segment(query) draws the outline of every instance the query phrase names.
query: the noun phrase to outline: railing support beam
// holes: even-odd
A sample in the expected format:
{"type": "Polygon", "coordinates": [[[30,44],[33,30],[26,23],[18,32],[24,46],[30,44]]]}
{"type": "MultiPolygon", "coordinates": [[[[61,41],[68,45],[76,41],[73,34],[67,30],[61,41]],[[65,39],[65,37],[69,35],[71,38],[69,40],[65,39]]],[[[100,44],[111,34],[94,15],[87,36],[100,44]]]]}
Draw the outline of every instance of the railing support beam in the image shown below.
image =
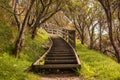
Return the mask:
{"type": "Polygon", "coordinates": [[[75,30],[68,30],[68,43],[71,44],[71,45],[74,49],[76,46],[76,42],[75,35],[76,37],[75,30]]]}

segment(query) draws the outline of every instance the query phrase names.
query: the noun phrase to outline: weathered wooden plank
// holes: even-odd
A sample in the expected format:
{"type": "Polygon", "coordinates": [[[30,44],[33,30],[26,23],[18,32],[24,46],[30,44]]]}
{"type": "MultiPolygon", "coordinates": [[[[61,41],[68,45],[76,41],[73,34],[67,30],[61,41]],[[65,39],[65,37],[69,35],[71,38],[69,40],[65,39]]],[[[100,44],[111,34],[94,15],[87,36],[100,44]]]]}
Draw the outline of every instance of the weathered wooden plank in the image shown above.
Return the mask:
{"type": "Polygon", "coordinates": [[[52,42],[52,46],[50,48],[45,54],[46,55],[44,55],[38,60],[33,64],[33,68],[42,69],[47,68],[45,69],[53,68],[51,69],[57,68],[61,68],[59,69],[64,68],[62,69],[69,68],[80,68],[81,66],[79,59],[73,47],[65,41],[65,40],[58,36],[52,36],[51,38],[52,42]],[[44,58],[45,64],[43,65],[39,65],[39,62],[43,60],[44,58]]]}

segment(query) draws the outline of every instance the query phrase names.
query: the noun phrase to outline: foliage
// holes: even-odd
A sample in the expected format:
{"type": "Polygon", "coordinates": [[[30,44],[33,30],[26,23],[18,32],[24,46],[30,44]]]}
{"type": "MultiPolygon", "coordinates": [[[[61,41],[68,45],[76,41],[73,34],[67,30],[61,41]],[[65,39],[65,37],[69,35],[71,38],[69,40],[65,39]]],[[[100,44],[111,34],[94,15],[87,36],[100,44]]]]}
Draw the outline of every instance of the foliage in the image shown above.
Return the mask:
{"type": "Polygon", "coordinates": [[[4,54],[0,54],[0,64],[1,62],[0,67],[0,79],[3,80],[35,80],[33,79],[38,80],[39,80],[39,77],[36,75],[32,73],[27,73],[23,71],[28,68],[31,64],[31,63],[25,60],[21,60],[16,58],[12,56],[7,53],[2,53],[4,54]]]}
{"type": "Polygon", "coordinates": [[[25,45],[23,48],[23,49],[19,58],[16,58],[10,54],[9,54],[10,52],[8,48],[5,47],[7,47],[11,45],[12,44],[14,44],[10,42],[14,42],[15,37],[14,37],[12,33],[14,30],[14,34],[15,32],[14,28],[11,27],[11,26],[0,24],[3,26],[0,26],[0,43],[2,47],[2,49],[7,48],[6,49],[4,52],[0,52],[0,80],[39,80],[40,76],[35,74],[28,72],[30,73],[25,72],[26,69],[30,67],[33,62],[38,59],[39,56],[43,54],[45,50],[41,47],[44,43],[45,44],[49,42],[48,40],[48,36],[47,33],[43,30],[39,30],[37,35],[35,39],[33,41],[28,35],[26,38],[26,43],[24,43],[25,45]]]}
{"type": "Polygon", "coordinates": [[[109,0],[98,0],[98,1],[101,5],[102,6],[106,16],[107,21],[106,19],[108,29],[109,37],[109,39],[113,48],[115,52],[115,55],[117,59],[118,63],[120,63],[120,44],[119,46],[120,42],[120,38],[119,34],[120,36],[119,30],[120,32],[120,28],[117,26],[120,26],[119,11],[120,6],[118,5],[120,5],[120,1],[118,0],[111,0],[113,1],[109,0]]]}
{"type": "Polygon", "coordinates": [[[20,54],[21,59],[24,58],[22,59],[27,59],[29,61],[33,62],[39,58],[45,51],[42,46],[43,45],[48,44],[49,43],[48,38],[48,37],[47,33],[43,30],[39,29],[37,34],[34,40],[31,39],[31,35],[28,35],[26,38],[25,43],[22,50],[20,54]]]}
{"type": "Polygon", "coordinates": [[[120,65],[118,63],[104,55],[98,52],[93,50],[89,50],[86,46],[80,44],[80,42],[77,42],[77,52],[80,57],[81,64],[82,66],[81,70],[78,69],[78,73],[82,76],[88,79],[89,80],[120,80],[120,75],[119,77],[120,73],[120,65]]]}
{"type": "Polygon", "coordinates": [[[2,51],[6,51],[7,49],[11,49],[14,42],[15,36],[15,31],[13,33],[13,30],[15,30],[11,25],[7,24],[4,24],[0,22],[0,53],[2,51]]]}
{"type": "Polygon", "coordinates": [[[0,22],[4,23],[9,22],[7,23],[12,23],[13,19],[13,18],[10,13],[9,13],[3,8],[1,8],[1,1],[0,4],[0,15],[3,15],[1,16],[0,17],[0,22]]]}
{"type": "Polygon", "coordinates": [[[11,56],[7,53],[3,53],[5,54],[0,55],[0,60],[1,66],[0,67],[0,71],[1,75],[0,73],[0,79],[7,80],[25,80],[24,77],[25,77],[25,73],[23,73],[24,69],[28,67],[27,66],[30,64],[28,62],[19,60],[11,56]]]}

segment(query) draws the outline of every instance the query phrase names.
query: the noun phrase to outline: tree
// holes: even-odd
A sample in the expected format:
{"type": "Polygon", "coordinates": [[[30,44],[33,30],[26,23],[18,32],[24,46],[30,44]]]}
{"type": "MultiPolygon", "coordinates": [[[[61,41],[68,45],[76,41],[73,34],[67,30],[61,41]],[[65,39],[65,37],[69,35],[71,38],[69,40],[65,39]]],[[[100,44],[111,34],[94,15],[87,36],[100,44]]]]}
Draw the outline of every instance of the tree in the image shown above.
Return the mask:
{"type": "Polygon", "coordinates": [[[88,15],[86,14],[89,14],[88,10],[88,6],[85,5],[87,5],[86,1],[81,1],[77,0],[75,1],[70,1],[65,4],[67,4],[65,10],[64,11],[65,15],[69,18],[74,25],[75,28],[79,35],[79,39],[80,39],[82,44],[86,43],[85,42],[86,34],[86,22],[88,15]]]}
{"type": "Polygon", "coordinates": [[[99,24],[95,22],[97,22],[98,15],[97,17],[97,10],[98,12],[97,8],[96,8],[92,5],[95,5],[95,3],[88,1],[77,0],[75,1],[71,1],[67,2],[67,9],[66,7],[64,12],[73,23],[75,28],[79,35],[79,37],[81,41],[82,44],[86,44],[86,43],[90,45],[88,46],[92,49],[94,45],[92,44],[95,43],[96,39],[95,38],[95,27],[99,24]]]}
{"type": "Polygon", "coordinates": [[[59,11],[61,10],[62,5],[63,6],[62,2],[64,1],[56,0],[49,0],[43,1],[45,0],[39,0],[41,1],[38,0],[38,2],[36,5],[37,5],[35,9],[32,9],[36,11],[36,12],[31,15],[35,15],[36,19],[34,19],[34,16],[33,19],[34,20],[36,20],[33,25],[32,28],[32,38],[34,38],[37,31],[37,28],[42,24],[45,22],[59,11]],[[38,10],[40,6],[41,10],[38,10]],[[38,3],[40,4],[38,7],[38,3]]]}
{"type": "Polygon", "coordinates": [[[5,9],[12,14],[13,14],[14,17],[17,24],[18,31],[18,35],[15,43],[15,47],[13,51],[13,55],[14,53],[16,57],[18,57],[23,45],[25,37],[25,34],[24,34],[27,27],[29,26],[30,29],[31,27],[32,33],[32,38],[34,38],[37,31],[37,29],[39,26],[50,18],[61,9],[62,3],[62,1],[60,0],[21,0],[23,1],[15,0],[11,0],[5,1],[3,0],[1,1],[2,3],[1,7],[5,9]]]}
{"type": "MultiPolygon", "coordinates": [[[[114,12],[116,9],[116,4],[119,4],[117,2],[120,0],[111,0],[113,1],[109,0],[98,0],[99,2],[102,6],[104,10],[106,15],[107,21],[108,27],[107,25],[109,32],[109,38],[112,45],[115,51],[116,55],[116,57],[119,63],[120,63],[120,48],[119,43],[115,38],[113,31],[113,16],[114,12]]],[[[119,11],[118,10],[118,12],[119,12],[119,11]]]]}

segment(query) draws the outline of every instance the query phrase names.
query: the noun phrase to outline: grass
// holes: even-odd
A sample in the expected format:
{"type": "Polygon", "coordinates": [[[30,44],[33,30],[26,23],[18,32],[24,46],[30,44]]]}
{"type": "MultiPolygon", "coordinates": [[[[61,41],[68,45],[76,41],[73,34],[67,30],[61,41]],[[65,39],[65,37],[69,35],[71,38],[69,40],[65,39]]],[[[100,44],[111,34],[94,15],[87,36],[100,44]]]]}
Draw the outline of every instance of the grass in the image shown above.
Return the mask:
{"type": "Polygon", "coordinates": [[[26,59],[28,61],[33,62],[37,60],[45,51],[42,46],[43,45],[45,45],[49,43],[48,36],[48,35],[44,30],[40,29],[39,29],[38,33],[33,41],[31,38],[31,35],[28,35],[26,38],[26,42],[25,40],[26,44],[25,42],[23,49],[20,54],[21,58],[22,59],[26,59]]]}
{"type": "Polygon", "coordinates": [[[82,45],[79,43],[81,42],[77,42],[77,52],[80,57],[80,59],[82,67],[81,69],[78,69],[78,73],[85,78],[89,80],[120,80],[120,64],[119,64],[110,58],[104,55],[103,54],[93,50],[90,50],[86,47],[88,46],[82,45]]]}
{"type": "Polygon", "coordinates": [[[26,69],[30,66],[31,66],[32,63],[40,57],[40,55],[42,55],[45,51],[41,46],[45,44],[49,43],[48,37],[47,33],[43,30],[40,29],[37,34],[37,35],[34,40],[32,40],[30,35],[27,35],[26,38],[22,51],[20,53],[20,58],[16,58],[12,55],[9,53],[11,53],[10,51],[12,47],[11,46],[14,42],[15,38],[15,34],[12,33],[15,32],[15,29],[9,25],[3,24],[0,23],[0,44],[3,44],[1,45],[0,46],[0,80],[39,80],[40,78],[40,76],[33,73],[29,73],[25,72],[25,68],[26,69]]]}
{"type": "MultiPolygon", "coordinates": [[[[22,50],[20,53],[20,58],[16,58],[10,54],[11,52],[9,51],[13,48],[12,46],[14,42],[16,34],[15,33],[15,28],[7,24],[2,24],[0,23],[0,59],[0,80],[38,80],[40,79],[39,75],[38,75],[31,73],[24,72],[24,70],[28,68],[31,64],[39,58],[45,51],[41,46],[49,43],[48,38],[48,37],[47,33],[43,30],[40,29],[37,34],[35,39],[33,40],[32,40],[30,35],[28,35],[26,36],[24,45],[22,50]]],[[[119,64],[113,60],[106,56],[98,52],[93,50],[89,50],[86,45],[81,45],[80,42],[77,41],[77,52],[80,57],[80,59],[82,67],[83,68],[79,69],[78,70],[79,75],[80,75],[89,80],[120,80],[120,64],[119,64]]],[[[40,62],[41,65],[44,64],[44,60],[41,64],[40,62]]]]}
{"type": "Polygon", "coordinates": [[[15,39],[15,32],[14,34],[15,27],[14,29],[11,25],[7,24],[4,24],[0,22],[0,52],[9,51],[10,51],[10,50],[12,47],[12,45],[15,39]]]}

